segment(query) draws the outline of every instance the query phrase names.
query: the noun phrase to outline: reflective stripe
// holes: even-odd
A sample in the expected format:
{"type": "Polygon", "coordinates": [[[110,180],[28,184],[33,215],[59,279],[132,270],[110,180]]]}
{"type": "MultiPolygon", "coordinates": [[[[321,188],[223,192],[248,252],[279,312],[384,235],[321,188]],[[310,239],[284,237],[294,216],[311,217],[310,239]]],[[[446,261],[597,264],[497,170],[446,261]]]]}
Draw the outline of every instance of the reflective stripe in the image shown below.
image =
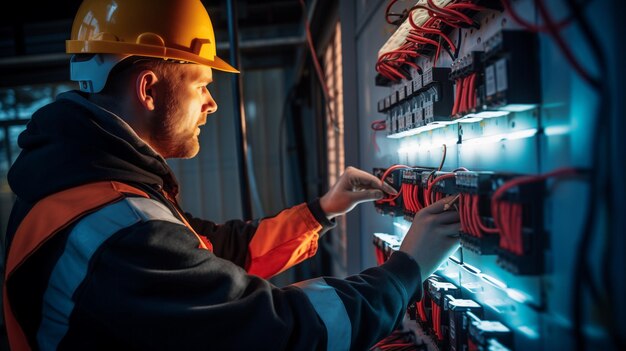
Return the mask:
{"type": "Polygon", "coordinates": [[[154,220],[160,220],[185,225],[174,216],[166,206],[152,199],[140,198],[125,198],[125,199],[105,207],[85,217],[79,221],[70,233],[63,253],[57,262],[51,274],[48,286],[43,297],[42,321],[37,334],[37,340],[41,350],[56,350],[61,340],[67,332],[69,325],[69,317],[74,307],[73,294],[86,275],[90,259],[103,242],[119,231],[136,223],[154,220]]]}
{"type": "Polygon", "coordinates": [[[351,342],[351,331],[352,329],[351,322],[344,305],[334,288],[328,285],[323,278],[317,278],[293,284],[304,291],[315,309],[317,313],[324,323],[327,331],[327,350],[349,350],[351,342]]]}

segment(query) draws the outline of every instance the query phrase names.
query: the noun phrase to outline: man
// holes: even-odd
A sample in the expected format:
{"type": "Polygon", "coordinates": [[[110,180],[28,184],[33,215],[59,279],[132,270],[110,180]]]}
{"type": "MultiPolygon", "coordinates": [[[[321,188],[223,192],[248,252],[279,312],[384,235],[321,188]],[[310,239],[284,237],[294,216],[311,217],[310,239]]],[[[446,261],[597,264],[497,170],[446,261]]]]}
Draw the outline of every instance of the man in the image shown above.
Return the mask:
{"type": "Polygon", "coordinates": [[[164,158],[192,158],[199,150],[199,128],[218,107],[206,87],[212,81],[212,69],[237,71],[215,56],[215,40],[209,17],[199,0],[153,1],[85,0],[78,12],[66,51],[73,54],[70,72],[82,90],[62,94],[52,103],[37,111],[18,141],[23,150],[9,173],[10,186],[17,195],[7,233],[9,243],[4,290],[5,319],[12,349],[149,350],[283,350],[365,350],[399,325],[408,304],[421,296],[421,284],[456,247],[459,218],[454,211],[443,211],[443,200],[419,212],[400,249],[386,263],[345,279],[327,277],[314,279],[279,288],[264,280],[314,255],[319,236],[333,225],[332,219],[361,203],[396,191],[366,172],[349,167],[329,192],[316,201],[286,209],[275,216],[251,222],[231,221],[220,225],[184,214],[176,200],[178,185],[164,158]]]}

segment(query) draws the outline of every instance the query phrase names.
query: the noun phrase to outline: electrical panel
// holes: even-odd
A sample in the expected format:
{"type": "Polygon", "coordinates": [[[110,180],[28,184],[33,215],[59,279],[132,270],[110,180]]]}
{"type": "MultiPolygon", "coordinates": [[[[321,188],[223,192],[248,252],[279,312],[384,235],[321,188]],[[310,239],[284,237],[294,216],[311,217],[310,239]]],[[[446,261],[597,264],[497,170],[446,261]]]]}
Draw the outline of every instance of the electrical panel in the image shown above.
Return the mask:
{"type": "MultiPolygon", "coordinates": [[[[574,347],[574,335],[581,332],[570,325],[570,306],[558,300],[571,291],[572,278],[563,278],[576,253],[570,244],[565,248],[561,242],[569,240],[567,229],[572,221],[581,226],[586,204],[571,201],[570,192],[564,194],[556,184],[566,183],[578,191],[585,187],[587,174],[577,162],[552,162],[560,154],[576,155],[563,140],[570,141],[573,121],[555,118],[554,113],[563,113],[562,105],[573,102],[554,95],[564,77],[563,66],[546,47],[553,44],[537,15],[536,2],[531,0],[480,1],[421,0],[417,1],[386,1],[374,15],[386,19],[383,27],[391,30],[375,53],[373,74],[364,74],[371,88],[358,90],[373,105],[371,118],[381,122],[373,132],[381,151],[361,153],[372,174],[394,187],[400,194],[375,201],[372,207],[377,215],[365,219],[363,227],[388,228],[369,233],[377,263],[381,264],[399,247],[416,213],[445,196],[453,196],[461,219],[460,248],[424,281],[422,300],[413,302],[407,310],[423,350],[548,350],[574,347]],[[521,17],[535,24],[532,28],[521,17]]],[[[368,36],[381,24],[379,20],[361,29],[368,36]]],[[[606,346],[608,336],[604,335],[591,340],[606,346]]],[[[365,40],[361,47],[372,49],[370,41],[365,40]]]]}

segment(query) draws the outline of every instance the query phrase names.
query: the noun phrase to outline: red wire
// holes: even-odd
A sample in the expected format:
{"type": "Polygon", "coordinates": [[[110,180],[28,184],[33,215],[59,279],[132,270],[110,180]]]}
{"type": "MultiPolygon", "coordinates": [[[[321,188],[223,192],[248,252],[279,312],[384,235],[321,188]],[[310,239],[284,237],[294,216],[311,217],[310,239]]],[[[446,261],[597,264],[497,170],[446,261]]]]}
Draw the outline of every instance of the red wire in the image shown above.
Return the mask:
{"type": "Polygon", "coordinates": [[[417,213],[420,209],[415,197],[416,190],[416,186],[414,184],[410,184],[412,185],[409,185],[409,191],[404,195],[406,196],[411,200],[412,210],[413,213],[417,213]]]}
{"type": "Polygon", "coordinates": [[[382,119],[378,120],[376,120],[371,123],[371,129],[375,130],[376,131],[386,130],[386,120],[382,119]]]}
{"type": "Polygon", "coordinates": [[[423,36],[410,33],[407,37],[407,40],[418,44],[430,44],[438,47],[440,46],[438,42],[434,40],[427,38],[423,36]]]}
{"type": "Polygon", "coordinates": [[[441,308],[440,306],[436,304],[434,300],[431,300],[432,313],[433,321],[433,328],[437,337],[439,340],[443,340],[443,336],[441,322],[441,308]]]}
{"type": "Polygon", "coordinates": [[[465,209],[464,209],[466,213],[465,217],[468,222],[468,229],[471,233],[473,235],[478,237],[482,237],[482,233],[476,224],[475,219],[476,213],[474,213],[472,205],[475,197],[475,195],[469,195],[466,199],[465,205],[465,209]]]}
{"type": "MultiPolygon", "coordinates": [[[[384,54],[378,58],[375,68],[380,74],[391,81],[395,81],[408,78],[398,70],[403,65],[408,65],[417,69],[421,68],[406,58],[410,57],[415,57],[419,56],[420,45],[432,44],[437,47],[435,55],[435,65],[441,50],[441,46],[438,42],[421,35],[425,33],[432,34],[437,34],[445,40],[455,53],[457,49],[453,42],[440,30],[429,26],[437,26],[442,22],[452,26],[458,27],[457,22],[467,22],[468,17],[455,10],[456,7],[463,9],[478,9],[478,7],[467,4],[456,4],[464,6],[457,6],[447,9],[443,9],[435,6],[435,8],[422,5],[416,5],[410,9],[408,17],[410,22],[414,28],[406,39],[406,43],[401,47],[409,52],[394,52],[390,55],[384,54]],[[420,9],[427,11],[430,17],[422,26],[417,26],[413,19],[413,11],[420,9]]],[[[390,22],[388,17],[391,7],[396,1],[393,1],[387,4],[386,13],[386,20],[390,22]]]]}
{"type": "Polygon", "coordinates": [[[459,113],[464,115],[467,110],[467,94],[469,86],[469,82],[468,77],[463,77],[463,90],[461,90],[461,101],[459,105],[459,113]]]}
{"type": "Polygon", "coordinates": [[[469,83],[466,106],[468,111],[474,109],[476,105],[475,100],[475,96],[476,96],[475,92],[476,90],[475,86],[476,80],[476,73],[472,73],[469,77],[469,83]]]}
{"type": "Polygon", "coordinates": [[[461,226],[461,230],[463,233],[472,234],[472,235],[475,233],[472,233],[468,226],[469,221],[466,217],[467,212],[466,209],[466,204],[469,200],[467,198],[471,195],[467,194],[464,193],[460,195],[459,200],[459,211],[461,226]]]}
{"type": "Polygon", "coordinates": [[[304,20],[306,36],[306,40],[311,54],[317,77],[322,88],[326,104],[327,113],[331,123],[334,126],[336,126],[336,121],[331,107],[330,106],[331,98],[318,58],[312,38],[309,21],[308,22],[306,6],[304,0],[300,0],[300,3],[303,10],[304,16],[304,20]]]}
{"type": "Polygon", "coordinates": [[[457,51],[456,47],[450,38],[441,31],[442,30],[432,28],[428,28],[426,25],[427,22],[425,22],[424,26],[420,26],[415,23],[412,14],[412,10],[409,14],[409,22],[411,26],[416,31],[419,33],[426,33],[439,35],[441,37],[446,41],[454,53],[455,52],[457,51]]]}
{"type": "Polygon", "coordinates": [[[375,247],[375,254],[376,260],[378,265],[381,265],[383,262],[384,264],[384,256],[381,249],[379,247],[375,247]]]}
{"type": "MultiPolygon", "coordinates": [[[[380,179],[384,182],[387,177],[391,172],[396,170],[399,169],[412,168],[409,166],[403,165],[397,164],[399,165],[394,165],[386,169],[386,170],[383,174],[380,179]]],[[[402,188],[400,188],[400,189],[396,195],[379,200],[375,201],[378,203],[387,202],[394,203],[394,200],[398,198],[402,192],[402,188]]]]}
{"type": "Polygon", "coordinates": [[[475,195],[474,194],[472,203],[472,207],[470,210],[474,215],[474,220],[477,225],[479,229],[479,233],[483,233],[495,234],[499,234],[499,232],[497,228],[492,228],[488,227],[482,222],[479,211],[479,195],[475,195]]]}
{"type": "Polygon", "coordinates": [[[438,10],[444,13],[444,15],[456,20],[454,17],[457,17],[459,20],[468,24],[472,24],[473,23],[471,19],[467,16],[459,11],[454,10],[449,8],[450,7],[437,7],[433,0],[427,0],[429,6],[433,9],[438,10]]]}
{"type": "MultiPolygon", "coordinates": [[[[412,206],[411,205],[409,196],[404,195],[403,200],[404,209],[409,211],[409,212],[413,211],[411,210],[412,206]]],[[[403,194],[407,194],[408,192],[408,184],[404,183],[403,182],[401,186],[403,194]]]]}
{"type": "Polygon", "coordinates": [[[441,46],[439,43],[437,46],[435,55],[433,63],[433,68],[436,67],[436,64],[439,58],[439,57],[441,50],[441,46]]]}
{"type": "Polygon", "coordinates": [[[459,108],[460,98],[462,86],[462,79],[458,79],[456,80],[455,91],[455,98],[453,107],[451,115],[454,116],[458,113],[459,108]]]}
{"type": "Polygon", "coordinates": [[[477,11],[486,11],[490,9],[470,3],[457,3],[455,4],[450,4],[445,8],[452,9],[467,9],[477,11]]]}
{"type": "MultiPolygon", "coordinates": [[[[433,185],[437,183],[442,180],[451,178],[455,177],[455,173],[449,173],[436,177],[435,179],[428,183],[428,186],[426,190],[426,194],[427,194],[425,198],[428,199],[426,203],[426,206],[428,206],[435,202],[431,200],[434,200],[430,197],[434,194],[432,194],[432,190],[433,185]]],[[[440,195],[443,196],[443,194],[440,195]]]]}
{"type": "Polygon", "coordinates": [[[386,120],[382,119],[378,120],[376,120],[371,123],[371,128],[374,132],[371,135],[371,141],[377,153],[381,150],[380,149],[377,144],[376,139],[376,132],[386,130],[386,120]]]}
{"type": "Polygon", "coordinates": [[[391,0],[387,6],[385,12],[385,18],[387,22],[387,23],[392,24],[397,24],[395,23],[390,21],[389,18],[391,7],[398,1],[396,0],[391,0]]]}
{"type": "Polygon", "coordinates": [[[414,188],[413,197],[416,203],[417,207],[417,211],[419,211],[423,209],[424,207],[422,203],[420,202],[419,198],[419,194],[420,186],[418,185],[414,185],[414,188]]]}
{"type": "Polygon", "coordinates": [[[511,250],[519,255],[524,254],[523,237],[522,214],[522,204],[512,204],[511,214],[512,220],[512,229],[513,250],[511,250]]]}
{"type": "Polygon", "coordinates": [[[583,67],[575,57],[569,46],[565,42],[551,16],[542,1],[536,1],[535,2],[541,15],[545,22],[549,32],[570,64],[587,83],[597,89],[601,89],[601,82],[597,79],[591,76],[591,74],[583,68],[583,67]]]}
{"type": "MultiPolygon", "coordinates": [[[[536,32],[545,32],[550,30],[547,26],[539,26],[525,20],[516,12],[514,10],[510,3],[510,0],[500,0],[505,10],[511,17],[514,21],[524,28],[529,31],[536,32]]],[[[571,17],[566,19],[556,24],[557,28],[561,29],[570,24],[572,19],[571,17]]]]}
{"type": "Polygon", "coordinates": [[[424,299],[423,299],[418,302],[417,303],[417,310],[419,314],[420,318],[423,322],[427,322],[427,318],[424,306],[424,299]]]}
{"type": "Polygon", "coordinates": [[[562,168],[542,175],[524,176],[513,179],[505,183],[496,190],[493,195],[491,201],[491,207],[495,225],[500,234],[500,245],[504,248],[520,255],[524,252],[522,235],[523,227],[523,218],[522,205],[500,200],[503,195],[511,188],[526,184],[542,181],[554,177],[563,177],[577,175],[581,174],[579,170],[572,168],[562,168]]]}
{"type": "Polygon", "coordinates": [[[427,6],[419,4],[415,4],[409,11],[409,14],[417,9],[425,10],[431,18],[432,17],[436,17],[437,15],[446,16],[446,14],[437,8],[434,8],[427,6]]]}

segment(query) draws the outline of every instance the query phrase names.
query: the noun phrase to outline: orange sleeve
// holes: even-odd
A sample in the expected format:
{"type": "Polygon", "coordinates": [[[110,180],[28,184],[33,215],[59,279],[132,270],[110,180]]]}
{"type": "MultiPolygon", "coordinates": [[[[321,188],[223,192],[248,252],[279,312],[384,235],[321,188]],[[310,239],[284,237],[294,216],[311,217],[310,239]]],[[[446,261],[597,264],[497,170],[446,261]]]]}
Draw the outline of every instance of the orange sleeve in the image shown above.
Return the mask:
{"type": "Polygon", "coordinates": [[[249,273],[265,278],[269,278],[293,266],[314,255],[317,251],[320,232],[323,227],[315,218],[305,203],[283,211],[274,217],[262,219],[252,239],[249,243],[249,254],[246,269],[249,273]]]}

